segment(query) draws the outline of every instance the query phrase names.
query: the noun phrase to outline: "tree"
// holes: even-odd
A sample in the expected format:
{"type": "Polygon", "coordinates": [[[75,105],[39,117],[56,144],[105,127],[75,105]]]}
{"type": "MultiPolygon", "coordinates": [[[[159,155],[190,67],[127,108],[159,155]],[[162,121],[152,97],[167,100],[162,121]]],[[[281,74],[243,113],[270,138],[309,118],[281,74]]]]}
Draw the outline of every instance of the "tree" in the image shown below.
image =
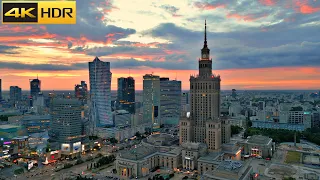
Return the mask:
{"type": "Polygon", "coordinates": [[[231,135],[238,134],[239,134],[242,129],[241,127],[237,126],[231,125],[231,135]]]}
{"type": "Polygon", "coordinates": [[[24,169],[23,168],[19,168],[14,170],[14,174],[20,174],[24,173],[24,169]]]}
{"type": "Polygon", "coordinates": [[[139,131],[135,133],[135,135],[139,140],[141,137],[141,133],[139,131]]]}
{"type": "Polygon", "coordinates": [[[119,143],[117,142],[119,141],[114,138],[110,138],[110,143],[114,144],[119,143]]]}
{"type": "Polygon", "coordinates": [[[303,111],[303,107],[299,106],[295,107],[292,107],[290,111],[303,111]]]}
{"type": "Polygon", "coordinates": [[[252,121],[250,120],[247,121],[247,125],[248,129],[250,127],[252,127],[252,121]]]}

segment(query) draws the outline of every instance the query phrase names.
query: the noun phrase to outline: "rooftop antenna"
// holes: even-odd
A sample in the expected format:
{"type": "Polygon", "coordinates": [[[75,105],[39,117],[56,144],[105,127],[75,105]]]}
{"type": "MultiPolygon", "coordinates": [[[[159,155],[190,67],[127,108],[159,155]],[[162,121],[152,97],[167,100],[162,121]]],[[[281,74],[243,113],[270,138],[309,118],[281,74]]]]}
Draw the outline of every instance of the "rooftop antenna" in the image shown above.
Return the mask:
{"type": "Polygon", "coordinates": [[[129,69],[129,78],[131,76],[130,69],[131,68],[127,68],[129,69]]]}
{"type": "Polygon", "coordinates": [[[38,73],[37,75],[37,80],[38,78],[38,73]]]}

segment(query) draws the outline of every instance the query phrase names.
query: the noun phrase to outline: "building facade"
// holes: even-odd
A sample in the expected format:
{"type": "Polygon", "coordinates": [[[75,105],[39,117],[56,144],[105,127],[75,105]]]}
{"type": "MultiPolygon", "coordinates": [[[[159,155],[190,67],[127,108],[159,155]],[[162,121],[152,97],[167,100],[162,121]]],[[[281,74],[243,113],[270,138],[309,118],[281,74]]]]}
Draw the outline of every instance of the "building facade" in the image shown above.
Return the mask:
{"type": "Polygon", "coordinates": [[[33,133],[37,133],[44,132],[48,130],[49,130],[50,125],[51,117],[50,115],[34,115],[30,116],[24,116],[21,121],[22,121],[22,125],[26,128],[28,133],[30,134],[33,133]]]}
{"type": "Polygon", "coordinates": [[[143,119],[144,123],[149,123],[155,125],[160,125],[160,77],[152,74],[146,74],[143,78],[143,119]]]}
{"type": "Polygon", "coordinates": [[[21,88],[17,86],[10,86],[10,101],[13,106],[15,106],[21,101],[22,95],[21,88]]]}
{"type": "Polygon", "coordinates": [[[165,134],[154,134],[145,139],[143,139],[141,144],[136,146],[135,148],[128,151],[127,150],[122,152],[117,156],[115,165],[118,174],[121,178],[138,178],[148,176],[150,173],[150,171],[157,167],[162,167],[173,170],[179,168],[181,164],[181,148],[177,146],[173,146],[178,144],[179,140],[178,138],[171,135],[165,134]]]}
{"type": "MultiPolygon", "coordinates": [[[[189,121],[192,121],[193,126],[189,129],[193,132],[193,136],[190,140],[194,142],[199,142],[204,143],[208,145],[208,149],[212,151],[219,151],[221,147],[221,133],[220,110],[220,82],[221,80],[219,75],[217,76],[212,73],[212,60],[210,57],[210,50],[207,44],[206,27],[205,23],[205,32],[204,45],[201,51],[201,57],[199,60],[199,74],[195,76],[190,76],[190,87],[191,105],[191,109],[189,121]]],[[[186,129],[181,123],[180,124],[180,129],[186,129]]],[[[185,139],[181,133],[180,131],[180,138],[185,139]]],[[[191,132],[187,132],[187,134],[191,134],[191,132]]]]}
{"type": "Polygon", "coordinates": [[[90,93],[92,106],[94,115],[95,125],[99,127],[101,126],[105,126],[109,125],[114,126],[113,122],[111,108],[111,82],[112,74],[110,71],[110,62],[105,62],[101,61],[97,56],[93,61],[94,62],[89,62],[89,69],[90,89],[90,93]]]}
{"type": "Polygon", "coordinates": [[[135,112],[135,81],[133,77],[126,77],[128,78],[120,77],[122,78],[118,78],[118,85],[117,96],[117,100],[120,106],[120,108],[126,110],[132,114],[136,113],[135,112]]]}
{"type": "Polygon", "coordinates": [[[82,101],[86,101],[87,99],[88,94],[88,90],[87,85],[85,81],[81,81],[81,84],[79,84],[75,85],[75,97],[82,101]]]}
{"type": "Polygon", "coordinates": [[[160,108],[161,122],[162,124],[171,125],[178,125],[181,113],[181,81],[171,80],[168,79],[170,78],[160,78],[160,108]]]}
{"type": "Polygon", "coordinates": [[[0,79],[0,100],[2,100],[2,79],[0,79]]]}
{"type": "Polygon", "coordinates": [[[82,107],[80,101],[75,99],[55,99],[52,101],[51,112],[51,121],[49,133],[49,136],[51,140],[58,143],[60,147],[62,154],[66,156],[73,156],[80,152],[81,150],[82,127],[81,114],[82,107]]]}
{"type": "Polygon", "coordinates": [[[248,139],[243,141],[239,143],[239,146],[242,147],[242,155],[257,156],[264,157],[262,158],[272,157],[275,151],[275,144],[271,138],[265,136],[259,135],[253,135],[255,136],[248,137],[248,139]]]}

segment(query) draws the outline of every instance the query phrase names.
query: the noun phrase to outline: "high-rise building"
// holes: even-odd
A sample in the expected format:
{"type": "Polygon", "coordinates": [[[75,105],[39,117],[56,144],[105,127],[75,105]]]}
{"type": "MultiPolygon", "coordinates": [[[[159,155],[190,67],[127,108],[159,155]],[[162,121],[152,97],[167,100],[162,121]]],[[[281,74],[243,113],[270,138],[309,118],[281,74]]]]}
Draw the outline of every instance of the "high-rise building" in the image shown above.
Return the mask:
{"type": "Polygon", "coordinates": [[[81,81],[81,84],[79,84],[75,85],[75,97],[79,99],[80,100],[85,102],[87,100],[87,96],[88,92],[87,85],[85,81],[81,81]]]}
{"type": "Polygon", "coordinates": [[[2,100],[2,80],[0,78],[0,100],[2,100]]]}
{"type": "Polygon", "coordinates": [[[146,74],[143,78],[143,122],[146,123],[151,123],[155,126],[156,125],[160,125],[160,111],[159,113],[160,107],[160,77],[152,74],[146,74]]]}
{"type": "Polygon", "coordinates": [[[30,80],[30,95],[34,97],[38,96],[38,95],[41,91],[41,81],[37,78],[38,79],[34,79],[30,80]]]}
{"type": "Polygon", "coordinates": [[[171,80],[168,79],[170,78],[160,78],[160,108],[161,122],[162,124],[171,125],[178,125],[181,113],[181,81],[171,80]]]}
{"type": "Polygon", "coordinates": [[[111,82],[112,74],[110,71],[110,62],[104,62],[102,61],[97,57],[92,61],[94,62],[89,62],[89,69],[90,89],[90,93],[92,104],[92,105],[94,116],[96,126],[102,127],[103,126],[114,126],[112,115],[111,106],[111,82]]]}
{"type": "Polygon", "coordinates": [[[49,133],[49,136],[52,141],[58,143],[60,147],[62,154],[66,156],[73,156],[81,151],[82,125],[81,116],[82,106],[79,100],[75,99],[53,99],[51,106],[51,121],[49,133]]]}
{"type": "Polygon", "coordinates": [[[190,85],[191,107],[190,118],[183,118],[180,122],[180,144],[189,141],[203,143],[207,144],[209,150],[214,151],[219,151],[221,148],[221,140],[222,142],[221,133],[220,106],[220,82],[221,80],[219,75],[215,76],[212,72],[212,60],[210,57],[210,50],[207,45],[206,24],[205,22],[205,28],[204,45],[201,51],[201,57],[199,60],[199,75],[193,76],[190,77],[190,85]]]}
{"type": "Polygon", "coordinates": [[[235,98],[236,98],[237,94],[236,93],[236,89],[232,89],[232,97],[235,98]]]}
{"type": "Polygon", "coordinates": [[[20,88],[17,86],[10,86],[10,101],[13,106],[16,106],[19,102],[20,100],[21,102],[22,93],[21,88],[20,88]]]}
{"type": "Polygon", "coordinates": [[[134,114],[135,112],[135,81],[133,77],[127,77],[129,78],[120,77],[122,78],[118,78],[118,84],[117,97],[117,101],[118,101],[121,108],[122,109],[127,110],[129,113],[134,114]]]}
{"type": "Polygon", "coordinates": [[[189,93],[185,92],[181,94],[181,115],[182,117],[186,116],[187,113],[190,112],[190,106],[189,102],[190,100],[189,93]]]}
{"type": "Polygon", "coordinates": [[[259,101],[258,104],[258,109],[262,111],[263,110],[265,109],[265,102],[263,101],[259,101]]]}

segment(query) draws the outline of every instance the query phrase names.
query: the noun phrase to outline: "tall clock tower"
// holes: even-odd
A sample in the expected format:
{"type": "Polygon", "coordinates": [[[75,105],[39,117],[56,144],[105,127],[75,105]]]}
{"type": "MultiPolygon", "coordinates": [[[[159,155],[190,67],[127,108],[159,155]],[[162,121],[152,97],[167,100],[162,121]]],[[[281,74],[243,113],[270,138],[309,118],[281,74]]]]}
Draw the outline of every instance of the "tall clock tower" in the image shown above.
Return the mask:
{"type": "Polygon", "coordinates": [[[205,28],[204,43],[203,48],[201,50],[201,58],[199,60],[199,75],[203,77],[210,76],[212,75],[212,59],[210,57],[210,49],[208,48],[207,41],[206,24],[206,20],[205,22],[205,28]]]}
{"type": "Polygon", "coordinates": [[[195,76],[190,76],[190,87],[191,107],[190,118],[184,118],[180,120],[180,143],[190,142],[205,143],[210,151],[220,151],[222,142],[222,129],[223,124],[221,123],[220,114],[220,84],[221,80],[219,75],[214,75],[212,72],[212,60],[210,57],[210,50],[207,43],[207,35],[206,31],[207,27],[205,21],[204,44],[201,50],[201,57],[199,60],[199,74],[195,76]]]}

